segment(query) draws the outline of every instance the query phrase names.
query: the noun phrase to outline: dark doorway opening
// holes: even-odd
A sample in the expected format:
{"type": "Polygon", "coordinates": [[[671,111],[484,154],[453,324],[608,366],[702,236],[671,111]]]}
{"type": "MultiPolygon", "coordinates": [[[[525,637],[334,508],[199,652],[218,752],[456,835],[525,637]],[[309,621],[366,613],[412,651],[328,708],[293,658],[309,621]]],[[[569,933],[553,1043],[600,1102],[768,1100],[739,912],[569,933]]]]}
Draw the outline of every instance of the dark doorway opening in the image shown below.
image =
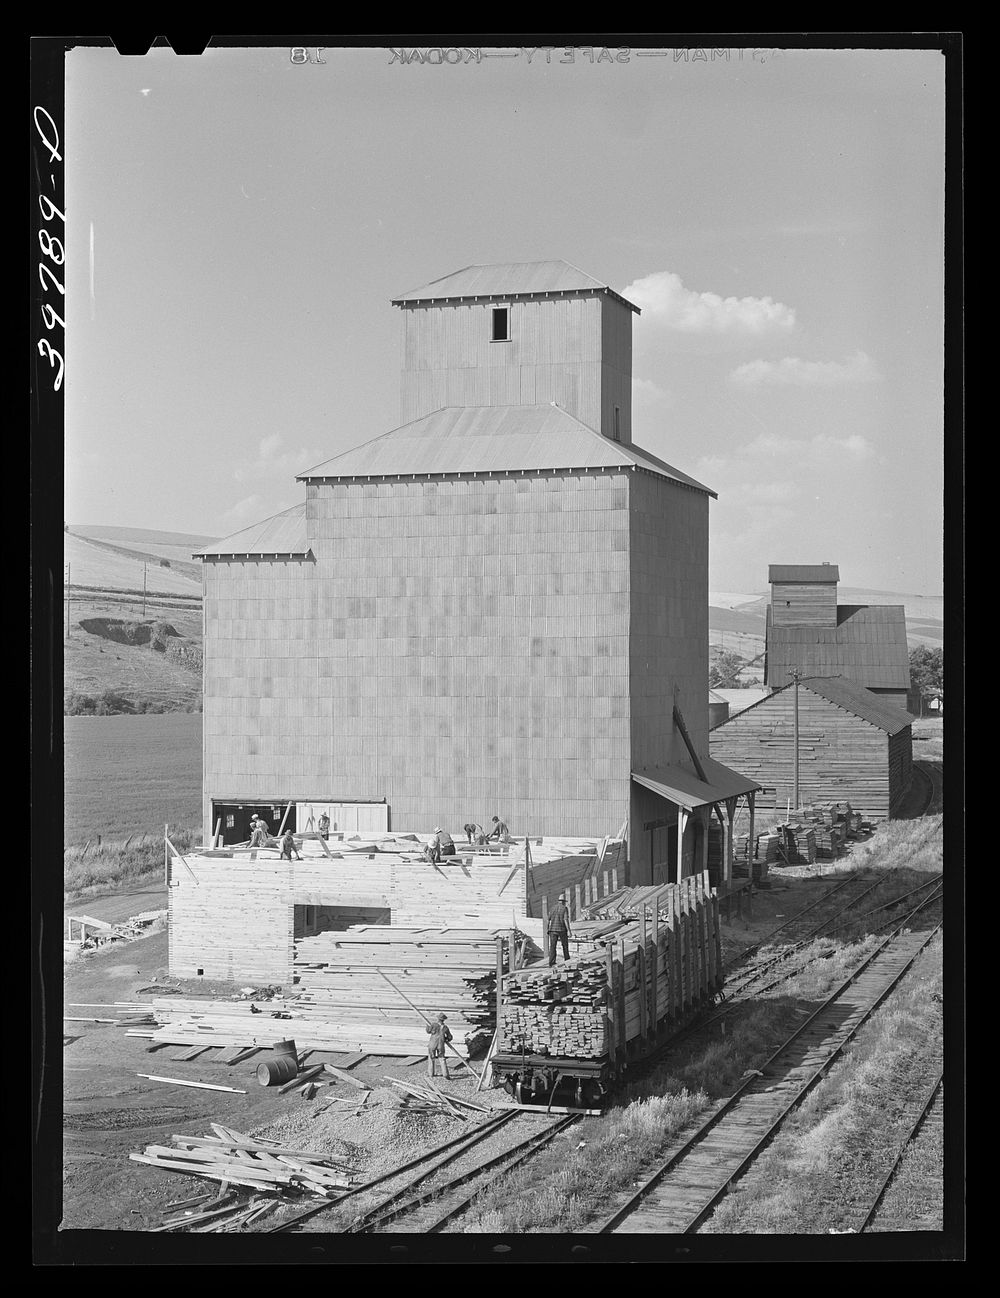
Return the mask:
{"type": "Polygon", "coordinates": [[[295,827],[295,804],[282,802],[248,802],[244,803],[220,802],[212,800],[212,834],[219,833],[218,845],[230,845],[250,842],[250,821],[255,816],[263,817],[272,836],[276,836],[283,819],[286,827],[295,827]]]}
{"type": "Polygon", "coordinates": [[[391,910],[385,907],[344,906],[319,903],[315,905],[299,904],[294,905],[293,935],[296,940],[323,932],[342,931],[356,925],[390,926],[391,922],[391,910]]]}

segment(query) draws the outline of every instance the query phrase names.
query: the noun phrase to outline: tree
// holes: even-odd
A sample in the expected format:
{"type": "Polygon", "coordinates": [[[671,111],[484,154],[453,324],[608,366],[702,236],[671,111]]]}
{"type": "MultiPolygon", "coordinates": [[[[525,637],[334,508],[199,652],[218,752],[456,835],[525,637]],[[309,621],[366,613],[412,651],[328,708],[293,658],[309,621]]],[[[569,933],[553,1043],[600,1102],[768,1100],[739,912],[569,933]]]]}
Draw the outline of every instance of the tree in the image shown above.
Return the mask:
{"type": "Polygon", "coordinates": [[[925,646],[920,646],[910,651],[909,658],[911,688],[919,693],[920,697],[925,699],[936,694],[943,693],[943,648],[931,649],[925,646]]]}
{"type": "Polygon", "coordinates": [[[723,650],[719,654],[709,672],[709,688],[740,688],[739,674],[745,665],[743,658],[736,652],[723,650]]]}

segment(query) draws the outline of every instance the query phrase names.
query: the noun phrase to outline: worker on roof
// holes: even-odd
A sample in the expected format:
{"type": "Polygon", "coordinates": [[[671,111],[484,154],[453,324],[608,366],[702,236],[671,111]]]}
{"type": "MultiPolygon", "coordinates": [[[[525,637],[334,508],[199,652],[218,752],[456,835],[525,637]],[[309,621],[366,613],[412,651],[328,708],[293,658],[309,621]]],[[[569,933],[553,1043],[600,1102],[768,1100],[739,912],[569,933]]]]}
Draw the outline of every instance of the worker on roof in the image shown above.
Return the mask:
{"type": "Polygon", "coordinates": [[[483,845],[486,841],[486,836],[482,826],[475,822],[465,823],[463,828],[467,835],[468,841],[470,845],[483,845]]]}
{"type": "Polygon", "coordinates": [[[507,843],[511,840],[508,826],[495,815],[492,818],[492,827],[488,835],[488,840],[495,840],[501,843],[507,843]]]}
{"type": "Polygon", "coordinates": [[[318,831],[322,839],[326,841],[329,837],[330,827],[330,817],[324,809],[319,819],[318,826],[318,831]]]}
{"type": "Polygon", "coordinates": [[[281,841],[281,859],[287,859],[291,861],[293,851],[297,860],[303,860],[298,851],[294,836],[290,827],[285,833],[281,841]]]}
{"type": "Polygon", "coordinates": [[[429,846],[429,859],[434,863],[439,862],[443,856],[454,856],[456,852],[454,841],[449,833],[440,827],[436,827],[429,846]]]}
{"type": "Polygon", "coordinates": [[[266,822],[261,818],[255,815],[251,818],[250,826],[251,830],[250,847],[261,847],[265,846],[268,835],[268,830],[266,822]]]}

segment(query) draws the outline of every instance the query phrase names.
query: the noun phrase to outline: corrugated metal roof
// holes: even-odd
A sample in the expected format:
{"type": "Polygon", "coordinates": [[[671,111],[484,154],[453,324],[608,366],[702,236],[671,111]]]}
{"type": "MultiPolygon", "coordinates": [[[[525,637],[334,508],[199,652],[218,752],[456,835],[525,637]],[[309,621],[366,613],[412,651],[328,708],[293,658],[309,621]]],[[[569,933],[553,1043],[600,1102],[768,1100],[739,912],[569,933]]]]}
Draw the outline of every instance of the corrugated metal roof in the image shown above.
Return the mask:
{"type": "MultiPolygon", "coordinates": [[[[566,292],[614,292],[610,286],[563,260],[505,263],[489,265],[472,265],[408,291],[391,300],[394,305],[409,302],[445,300],[458,298],[481,297],[503,299],[508,297],[566,292]]],[[[638,315],[639,307],[627,303],[638,315]]],[[[626,300],[614,293],[622,302],[626,300]]]]}
{"type": "Polygon", "coordinates": [[[791,669],[795,668],[807,675],[846,675],[868,687],[909,689],[909,657],[904,606],[873,605],[869,606],[844,606],[837,607],[838,624],[834,627],[774,626],[769,605],[766,632],[767,653],[766,670],[767,683],[775,688],[789,682],[791,669]]]}
{"type": "Polygon", "coordinates": [[[769,565],[769,582],[807,582],[830,582],[835,583],[839,582],[839,566],[834,564],[821,564],[819,565],[769,565]]]}
{"type": "Polygon", "coordinates": [[[305,506],[304,502],[230,536],[195,553],[194,557],[202,557],[264,554],[283,555],[299,557],[310,554],[306,527],[305,506]]]}
{"type": "Polygon", "coordinates": [[[869,690],[842,677],[811,677],[800,680],[800,686],[883,730],[890,735],[897,733],[911,724],[916,718],[901,708],[885,702],[869,690]]]}
{"type": "Polygon", "coordinates": [[[711,758],[701,758],[702,765],[711,783],[704,783],[693,773],[679,766],[664,766],[630,773],[633,780],[667,800],[688,810],[722,801],[760,788],[761,786],[711,758]]]}
{"type": "Polygon", "coordinates": [[[605,438],[556,404],[503,406],[447,407],[395,429],[298,475],[299,479],[416,476],[452,474],[514,473],[570,469],[639,467],[715,496],[712,490],[640,448],[626,446],[605,438]]]}

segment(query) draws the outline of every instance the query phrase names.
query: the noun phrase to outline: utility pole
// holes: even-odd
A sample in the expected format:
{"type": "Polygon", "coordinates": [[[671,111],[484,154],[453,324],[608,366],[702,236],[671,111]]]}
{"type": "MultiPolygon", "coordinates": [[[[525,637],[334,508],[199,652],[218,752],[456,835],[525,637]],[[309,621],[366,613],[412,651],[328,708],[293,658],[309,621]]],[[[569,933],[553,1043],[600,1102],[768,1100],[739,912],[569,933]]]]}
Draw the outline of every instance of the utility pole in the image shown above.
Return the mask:
{"type": "Polygon", "coordinates": [[[799,722],[798,689],[800,677],[800,672],[796,669],[791,672],[793,681],[793,805],[797,811],[799,807],[799,722]]]}

